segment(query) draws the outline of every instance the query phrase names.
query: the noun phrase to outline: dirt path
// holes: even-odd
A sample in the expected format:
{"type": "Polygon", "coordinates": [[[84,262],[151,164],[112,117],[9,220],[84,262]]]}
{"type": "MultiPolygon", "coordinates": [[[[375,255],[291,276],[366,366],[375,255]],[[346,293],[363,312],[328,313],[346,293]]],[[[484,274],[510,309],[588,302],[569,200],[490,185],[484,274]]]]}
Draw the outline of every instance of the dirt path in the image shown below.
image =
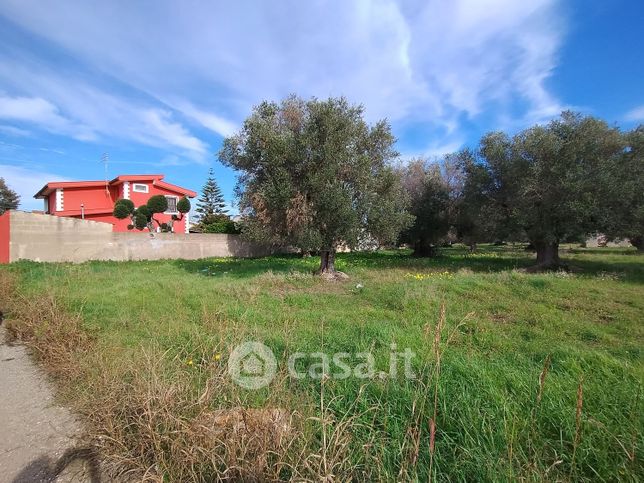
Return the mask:
{"type": "Polygon", "coordinates": [[[0,327],[0,482],[15,483],[51,482],[79,482],[96,481],[100,479],[85,461],[89,461],[91,456],[87,450],[78,450],[75,438],[80,432],[80,425],[69,410],[55,404],[52,386],[45,374],[35,365],[24,346],[7,344],[4,327],[0,327]]]}

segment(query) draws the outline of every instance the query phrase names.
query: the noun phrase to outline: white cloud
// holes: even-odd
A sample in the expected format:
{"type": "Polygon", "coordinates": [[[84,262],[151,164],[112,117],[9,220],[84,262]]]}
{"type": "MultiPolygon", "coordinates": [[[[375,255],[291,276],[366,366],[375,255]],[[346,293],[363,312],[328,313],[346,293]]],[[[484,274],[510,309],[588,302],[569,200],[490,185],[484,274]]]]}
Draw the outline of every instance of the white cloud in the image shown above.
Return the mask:
{"type": "Polygon", "coordinates": [[[0,176],[4,178],[8,186],[19,194],[21,198],[20,202],[19,209],[27,211],[34,210],[39,210],[43,208],[43,201],[32,198],[47,182],[68,180],[47,172],[36,169],[10,165],[0,164],[0,176]]]}
{"type": "Polygon", "coordinates": [[[462,112],[473,118],[493,105],[502,111],[511,105],[513,100],[519,99],[526,103],[529,112],[558,112],[559,103],[547,90],[544,83],[555,67],[557,50],[560,44],[563,31],[555,0],[538,0],[530,2],[517,2],[513,0],[463,0],[456,2],[445,2],[434,0],[418,11],[408,15],[413,34],[412,51],[416,71],[421,73],[436,96],[437,115],[448,119],[462,112]]]}
{"type": "MultiPolygon", "coordinates": [[[[10,20],[71,53],[87,65],[154,99],[160,112],[171,109],[223,136],[232,133],[254,105],[264,99],[278,99],[292,92],[305,96],[345,95],[353,101],[365,103],[369,119],[387,117],[393,121],[417,122],[435,126],[448,137],[437,143],[449,143],[464,114],[469,120],[493,111],[492,122],[510,117],[537,120],[557,114],[562,106],[545,85],[557,64],[557,54],[564,33],[563,16],[557,0],[521,2],[514,0],[488,0],[422,1],[362,0],[354,2],[256,2],[250,9],[246,3],[211,2],[186,5],[170,1],[155,2],[154,8],[135,2],[58,2],[55,9],[42,9],[38,2],[25,0],[4,0],[0,13],[10,20]]],[[[141,120],[140,109],[131,106],[132,101],[112,94],[110,102],[120,108],[107,116],[112,124],[122,125],[121,133],[134,127],[132,138],[157,142],[168,129],[179,147],[198,153],[201,145],[169,125],[156,125],[156,134],[146,137],[133,125],[141,120]]],[[[96,97],[61,92],[55,97],[44,96],[37,88],[31,88],[30,96],[47,98],[74,119],[78,117],[101,133],[106,131],[99,117],[111,108],[98,104],[92,120],[78,114],[96,97]]],[[[166,117],[165,124],[178,123],[166,117]]]]}
{"type": "Polygon", "coordinates": [[[27,122],[36,124],[51,132],[69,135],[80,140],[91,140],[95,138],[92,131],[81,125],[78,125],[61,115],[57,107],[48,101],[44,99],[36,97],[18,97],[0,96],[0,118],[4,119],[27,122]]]}
{"type": "Polygon", "coordinates": [[[64,134],[83,141],[98,140],[100,135],[166,149],[176,149],[198,162],[205,162],[208,145],[191,134],[184,126],[179,123],[167,109],[152,107],[138,99],[122,97],[106,92],[88,84],[71,73],[59,72],[43,66],[0,64],[0,79],[15,88],[37,93],[43,97],[0,97],[0,117],[30,123],[53,133],[64,134]]]}
{"type": "Polygon", "coordinates": [[[178,107],[182,113],[192,118],[208,129],[224,137],[230,136],[238,130],[239,126],[236,124],[224,118],[213,113],[203,111],[198,109],[190,103],[180,103],[178,107]]]}
{"type": "Polygon", "coordinates": [[[170,112],[153,109],[141,112],[141,117],[144,122],[144,130],[148,130],[161,140],[165,140],[168,144],[182,148],[189,152],[192,152],[202,156],[206,154],[207,148],[204,143],[189,133],[181,124],[172,121],[172,116],[170,112]]]}
{"type": "Polygon", "coordinates": [[[27,130],[13,126],[7,125],[0,125],[0,132],[11,136],[18,137],[24,137],[28,136],[32,133],[27,130]]]}
{"type": "Polygon", "coordinates": [[[406,161],[413,159],[422,158],[431,159],[440,158],[448,154],[456,152],[463,147],[464,143],[463,141],[454,141],[443,144],[439,144],[435,143],[428,146],[423,149],[412,151],[408,151],[401,153],[401,158],[406,161]]]}
{"type": "Polygon", "coordinates": [[[0,96],[0,117],[21,120],[34,120],[38,122],[57,123],[65,121],[57,114],[55,106],[50,103],[42,99],[36,98],[12,98],[0,96]]]}
{"type": "Polygon", "coordinates": [[[630,111],[625,115],[625,119],[628,121],[633,121],[635,122],[644,121],[644,105],[642,105],[635,108],[630,111]]]}
{"type": "Polygon", "coordinates": [[[61,150],[62,149],[48,148],[41,147],[37,149],[44,152],[56,153],[54,154],[64,155],[66,154],[65,151],[61,150]]]}

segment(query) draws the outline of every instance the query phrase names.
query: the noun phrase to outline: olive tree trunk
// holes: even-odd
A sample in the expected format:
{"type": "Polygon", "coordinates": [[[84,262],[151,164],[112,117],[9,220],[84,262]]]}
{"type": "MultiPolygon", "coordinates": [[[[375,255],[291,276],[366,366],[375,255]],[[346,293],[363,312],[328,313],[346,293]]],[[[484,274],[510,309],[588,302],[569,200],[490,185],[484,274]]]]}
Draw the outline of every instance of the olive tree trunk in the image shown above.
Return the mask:
{"type": "Polygon", "coordinates": [[[548,269],[551,268],[556,268],[560,266],[559,251],[559,244],[555,242],[535,242],[534,245],[537,255],[537,267],[548,269]]]}
{"type": "Polygon", "coordinates": [[[335,264],[335,250],[327,250],[325,251],[321,251],[320,255],[321,257],[320,267],[317,273],[319,274],[323,274],[327,273],[332,274],[336,273],[335,264]]]}
{"type": "Polygon", "coordinates": [[[430,243],[423,240],[421,240],[414,243],[413,250],[413,256],[418,257],[436,257],[438,253],[436,247],[430,243]]]}

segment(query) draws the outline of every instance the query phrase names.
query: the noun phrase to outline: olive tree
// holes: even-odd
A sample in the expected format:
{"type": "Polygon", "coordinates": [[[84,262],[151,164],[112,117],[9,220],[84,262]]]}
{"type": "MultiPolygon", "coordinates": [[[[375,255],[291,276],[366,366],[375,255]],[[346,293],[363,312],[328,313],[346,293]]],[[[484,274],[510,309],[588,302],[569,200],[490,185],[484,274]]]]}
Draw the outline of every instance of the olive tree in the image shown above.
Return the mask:
{"type": "Polygon", "coordinates": [[[604,219],[600,230],[611,238],[627,238],[641,253],[644,249],[644,124],[624,134],[625,148],[615,164],[613,171],[612,183],[609,187],[610,191],[618,193],[618,196],[613,196],[604,213],[604,219]]]}
{"type": "Polygon", "coordinates": [[[466,148],[451,156],[461,175],[463,181],[459,191],[455,198],[453,214],[453,223],[459,240],[469,246],[471,251],[475,250],[478,243],[521,238],[520,230],[510,222],[508,201],[503,198],[503,194],[495,184],[492,175],[485,162],[480,156],[478,152],[466,148]]]}
{"type": "Polygon", "coordinates": [[[621,132],[598,119],[564,111],[561,117],[545,125],[538,125],[520,132],[512,137],[500,132],[487,134],[481,141],[478,154],[473,161],[471,176],[475,173],[478,178],[475,183],[479,190],[479,198],[488,212],[495,213],[496,229],[505,236],[527,238],[535,247],[537,254],[537,265],[541,268],[552,268],[560,265],[558,248],[561,241],[574,237],[580,238],[597,230],[614,200],[620,196],[615,179],[615,167],[624,152],[624,142],[621,132]]]}
{"type": "Polygon", "coordinates": [[[410,222],[411,216],[405,211],[406,199],[399,180],[390,163],[397,157],[389,124],[383,120],[370,125],[363,119],[363,106],[352,105],[344,98],[315,99],[305,100],[291,95],[280,103],[262,102],[245,121],[240,132],[225,139],[219,157],[222,163],[241,172],[236,190],[240,209],[245,221],[243,231],[245,235],[262,241],[297,247],[305,251],[319,251],[321,256],[319,273],[335,275],[335,255],[341,246],[356,247],[366,240],[375,240],[381,244],[393,243],[401,230],[410,222]]]}
{"type": "Polygon", "coordinates": [[[418,159],[410,162],[402,171],[403,186],[410,197],[410,212],[415,218],[414,222],[401,234],[401,241],[409,244],[414,249],[413,256],[434,256],[436,252],[436,244],[447,236],[450,225],[449,213],[450,209],[450,187],[441,172],[441,166],[437,163],[431,163],[423,159],[418,159]]]}

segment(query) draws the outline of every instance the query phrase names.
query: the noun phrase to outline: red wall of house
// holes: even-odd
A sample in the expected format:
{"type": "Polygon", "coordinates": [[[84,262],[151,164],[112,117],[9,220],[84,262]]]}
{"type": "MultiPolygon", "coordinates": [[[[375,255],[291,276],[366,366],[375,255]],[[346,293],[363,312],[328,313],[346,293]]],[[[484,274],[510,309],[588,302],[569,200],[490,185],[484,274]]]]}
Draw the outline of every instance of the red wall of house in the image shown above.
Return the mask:
{"type": "MultiPolygon", "coordinates": [[[[163,195],[176,196],[179,201],[183,196],[169,190],[155,186],[150,182],[135,183],[138,184],[144,184],[148,186],[149,193],[144,193],[134,192],[133,189],[134,182],[130,182],[130,198],[136,207],[146,204],[148,199],[152,196],[159,195],[163,195]]],[[[180,220],[176,220],[173,225],[175,233],[184,233],[185,229],[185,216],[180,220]]],[[[168,223],[171,219],[172,215],[168,214],[158,214],[153,217],[163,223],[168,223]]],[[[127,223],[125,228],[127,230],[127,223]]]]}
{"type": "MultiPolygon", "coordinates": [[[[85,219],[113,224],[113,231],[128,231],[127,227],[131,223],[130,219],[119,220],[111,214],[115,201],[123,197],[123,183],[116,186],[110,186],[108,192],[102,187],[67,188],[63,190],[63,211],[55,212],[56,200],[55,192],[50,195],[50,213],[59,216],[67,216],[80,218],[80,205],[84,203],[85,211],[85,219]],[[106,213],[90,213],[96,209],[110,210],[106,213]]],[[[163,195],[176,196],[179,201],[183,196],[174,192],[154,185],[150,182],[142,182],[136,184],[145,184],[148,188],[148,193],[133,192],[134,182],[130,182],[130,198],[136,207],[146,204],[150,197],[156,195],[163,195]]],[[[185,217],[179,220],[175,220],[173,225],[175,233],[185,233],[185,217]]],[[[158,214],[153,217],[161,223],[171,222],[172,214],[158,214]]]]}
{"type": "MultiPolygon", "coordinates": [[[[111,210],[117,198],[117,187],[109,187],[107,191],[105,187],[87,187],[83,188],[63,189],[63,205],[64,211],[74,211],[81,210],[81,204],[84,204],[85,208],[100,209],[109,209],[111,210]]],[[[54,210],[55,208],[55,195],[54,197],[54,210]]]]}
{"type": "Polygon", "coordinates": [[[1,215],[0,216],[0,263],[9,263],[10,259],[10,212],[8,211],[1,215]]]}
{"type": "Polygon", "coordinates": [[[133,189],[134,182],[130,182],[130,198],[137,207],[143,204],[145,204],[150,197],[156,195],[167,195],[176,196],[180,199],[183,195],[178,195],[176,192],[170,191],[166,189],[155,186],[150,182],[142,183],[135,183],[138,184],[144,184],[148,186],[149,192],[145,193],[134,192],[133,189]]]}
{"type": "Polygon", "coordinates": [[[53,213],[55,212],[56,204],[56,195],[54,190],[49,196],[48,194],[48,213],[54,214],[53,213]]]}

